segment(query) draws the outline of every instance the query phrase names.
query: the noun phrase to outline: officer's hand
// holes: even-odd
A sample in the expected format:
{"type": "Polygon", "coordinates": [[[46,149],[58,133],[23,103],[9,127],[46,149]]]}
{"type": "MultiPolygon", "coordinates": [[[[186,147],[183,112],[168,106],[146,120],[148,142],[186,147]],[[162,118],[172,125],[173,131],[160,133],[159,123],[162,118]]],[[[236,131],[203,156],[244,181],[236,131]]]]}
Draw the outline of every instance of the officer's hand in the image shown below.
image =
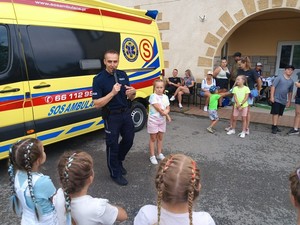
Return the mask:
{"type": "Polygon", "coordinates": [[[113,86],[112,91],[112,93],[114,96],[117,95],[121,88],[121,84],[117,83],[113,86]]]}
{"type": "Polygon", "coordinates": [[[135,88],[134,88],[130,86],[125,85],[126,91],[125,93],[129,99],[135,98],[134,97],[136,93],[136,92],[135,88]]]}

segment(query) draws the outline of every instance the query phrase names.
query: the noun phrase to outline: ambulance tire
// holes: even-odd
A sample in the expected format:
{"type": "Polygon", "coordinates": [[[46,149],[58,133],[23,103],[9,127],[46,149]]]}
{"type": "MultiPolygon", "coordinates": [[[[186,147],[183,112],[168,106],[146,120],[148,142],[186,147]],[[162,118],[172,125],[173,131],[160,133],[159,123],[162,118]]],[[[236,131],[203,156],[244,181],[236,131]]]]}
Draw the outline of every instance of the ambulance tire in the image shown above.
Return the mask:
{"type": "Polygon", "coordinates": [[[136,132],[142,130],[147,120],[147,114],[145,106],[142,103],[138,102],[133,102],[132,106],[132,110],[131,115],[134,125],[134,131],[136,132]]]}

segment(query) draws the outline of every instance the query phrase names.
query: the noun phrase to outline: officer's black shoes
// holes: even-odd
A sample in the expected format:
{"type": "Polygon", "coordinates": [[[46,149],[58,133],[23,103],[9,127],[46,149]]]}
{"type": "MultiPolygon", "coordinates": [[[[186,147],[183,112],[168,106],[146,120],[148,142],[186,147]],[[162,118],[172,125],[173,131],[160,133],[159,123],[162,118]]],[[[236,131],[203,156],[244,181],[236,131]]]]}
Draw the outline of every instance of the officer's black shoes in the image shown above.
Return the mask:
{"type": "Polygon", "coordinates": [[[127,171],[123,166],[121,162],[120,166],[122,175],[126,175],[127,173],[127,171]]]}
{"type": "Polygon", "coordinates": [[[111,177],[113,181],[117,183],[118,185],[125,186],[129,183],[128,182],[121,174],[121,176],[115,177],[111,177]]]}

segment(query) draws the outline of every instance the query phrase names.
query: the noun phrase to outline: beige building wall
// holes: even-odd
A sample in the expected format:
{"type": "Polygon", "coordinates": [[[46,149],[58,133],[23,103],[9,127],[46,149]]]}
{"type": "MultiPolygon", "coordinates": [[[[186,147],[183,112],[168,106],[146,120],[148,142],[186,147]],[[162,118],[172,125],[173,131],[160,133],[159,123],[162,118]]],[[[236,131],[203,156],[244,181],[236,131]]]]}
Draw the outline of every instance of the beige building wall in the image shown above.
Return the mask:
{"type": "Polygon", "coordinates": [[[244,55],[249,55],[254,61],[263,60],[267,63],[268,74],[274,74],[278,42],[295,40],[300,41],[300,29],[298,29],[300,22],[300,0],[233,0],[229,1],[219,0],[204,1],[194,0],[138,0],[134,1],[126,0],[107,0],[109,2],[131,7],[146,9],[157,9],[160,13],[157,21],[160,29],[163,44],[166,70],[166,76],[171,75],[172,69],[177,68],[182,77],[186,69],[191,69],[194,75],[198,80],[203,78],[204,74],[209,70],[213,69],[217,65],[221,55],[221,49],[226,42],[228,44],[227,55],[231,63],[231,56],[234,52],[239,51],[244,55]]]}

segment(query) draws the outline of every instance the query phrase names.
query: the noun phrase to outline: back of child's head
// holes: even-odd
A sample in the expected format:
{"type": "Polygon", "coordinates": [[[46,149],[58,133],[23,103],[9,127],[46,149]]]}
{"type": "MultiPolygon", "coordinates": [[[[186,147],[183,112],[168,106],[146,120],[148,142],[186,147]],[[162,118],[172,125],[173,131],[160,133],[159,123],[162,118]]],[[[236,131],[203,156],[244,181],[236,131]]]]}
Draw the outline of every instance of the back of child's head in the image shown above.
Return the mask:
{"type": "Polygon", "coordinates": [[[290,192],[293,198],[293,203],[296,207],[300,207],[300,168],[299,166],[296,170],[291,173],[289,177],[290,185],[290,192]]]}
{"type": "Polygon", "coordinates": [[[35,206],[35,212],[38,219],[40,218],[41,212],[38,205],[37,206],[36,200],[33,189],[32,174],[32,169],[35,162],[43,155],[42,148],[42,143],[38,139],[34,138],[26,138],[16,142],[16,143],[12,145],[9,151],[9,161],[10,163],[8,171],[10,178],[11,192],[12,196],[11,198],[12,208],[14,212],[18,214],[19,208],[19,201],[16,196],[14,180],[15,174],[14,169],[22,170],[27,172],[28,180],[28,186],[30,195],[33,202],[35,206]]]}
{"type": "Polygon", "coordinates": [[[209,92],[212,94],[216,93],[216,91],[220,88],[217,86],[213,85],[209,88],[209,92]]]}
{"type": "Polygon", "coordinates": [[[88,153],[84,152],[66,152],[60,157],[58,165],[58,171],[61,184],[64,191],[66,202],[66,208],[69,213],[70,209],[70,205],[71,201],[70,195],[80,192],[84,187],[87,183],[88,179],[93,175],[93,159],[88,153]]]}
{"type": "Polygon", "coordinates": [[[158,210],[158,224],[160,221],[160,217],[161,205],[162,201],[167,204],[188,203],[188,207],[190,222],[192,225],[192,212],[193,202],[199,194],[200,188],[200,172],[197,166],[195,161],[189,157],[182,154],[176,154],[168,156],[160,162],[156,177],[155,183],[158,194],[157,200],[158,210]]]}

